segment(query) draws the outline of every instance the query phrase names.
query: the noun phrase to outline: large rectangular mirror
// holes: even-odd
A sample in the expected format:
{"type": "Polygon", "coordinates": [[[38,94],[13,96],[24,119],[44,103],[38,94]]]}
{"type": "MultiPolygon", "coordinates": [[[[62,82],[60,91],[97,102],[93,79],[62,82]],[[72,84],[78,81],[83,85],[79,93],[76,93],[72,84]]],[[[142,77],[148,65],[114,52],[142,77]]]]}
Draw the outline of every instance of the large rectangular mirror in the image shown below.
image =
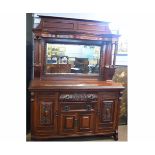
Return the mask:
{"type": "Polygon", "coordinates": [[[71,44],[51,43],[46,43],[46,73],[74,73],[93,74],[98,74],[99,72],[100,53],[101,47],[96,45],[83,45],[71,44]]]}

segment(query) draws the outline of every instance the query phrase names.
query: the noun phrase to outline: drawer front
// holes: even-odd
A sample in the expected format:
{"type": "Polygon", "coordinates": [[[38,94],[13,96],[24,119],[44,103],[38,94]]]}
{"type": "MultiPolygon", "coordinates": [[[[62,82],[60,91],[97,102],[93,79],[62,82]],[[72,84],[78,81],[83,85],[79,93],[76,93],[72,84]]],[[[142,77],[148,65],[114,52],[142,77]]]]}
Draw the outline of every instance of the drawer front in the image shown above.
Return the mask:
{"type": "Polygon", "coordinates": [[[95,106],[96,102],[89,102],[91,103],[85,102],[78,102],[80,103],[74,102],[70,102],[72,103],[60,103],[61,107],[61,109],[60,107],[61,112],[67,112],[82,111],[95,111],[95,106]]]}

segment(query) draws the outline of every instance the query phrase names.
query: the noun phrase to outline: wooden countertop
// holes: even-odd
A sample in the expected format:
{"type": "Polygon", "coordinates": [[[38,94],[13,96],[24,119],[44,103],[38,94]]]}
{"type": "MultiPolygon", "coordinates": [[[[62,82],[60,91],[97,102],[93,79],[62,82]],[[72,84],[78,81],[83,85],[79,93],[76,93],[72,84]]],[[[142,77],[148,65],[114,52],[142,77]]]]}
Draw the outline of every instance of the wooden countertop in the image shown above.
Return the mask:
{"type": "Polygon", "coordinates": [[[73,89],[71,90],[76,89],[124,89],[124,87],[119,83],[115,83],[111,81],[100,81],[96,80],[84,81],[56,81],[40,80],[32,80],[29,87],[30,90],[47,89],[53,89],[51,90],[55,89],[59,90],[68,89],[73,89]]]}

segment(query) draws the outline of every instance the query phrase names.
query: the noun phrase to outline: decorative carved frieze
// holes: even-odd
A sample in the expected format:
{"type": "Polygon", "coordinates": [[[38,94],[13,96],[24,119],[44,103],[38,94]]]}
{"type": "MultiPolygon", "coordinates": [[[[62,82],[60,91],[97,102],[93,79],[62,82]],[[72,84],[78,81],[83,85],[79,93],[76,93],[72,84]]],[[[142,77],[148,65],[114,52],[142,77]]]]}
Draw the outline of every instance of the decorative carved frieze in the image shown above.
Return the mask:
{"type": "Polygon", "coordinates": [[[59,98],[60,101],[97,101],[97,97],[98,98],[96,94],[82,94],[76,93],[74,94],[61,94],[59,98]]]}

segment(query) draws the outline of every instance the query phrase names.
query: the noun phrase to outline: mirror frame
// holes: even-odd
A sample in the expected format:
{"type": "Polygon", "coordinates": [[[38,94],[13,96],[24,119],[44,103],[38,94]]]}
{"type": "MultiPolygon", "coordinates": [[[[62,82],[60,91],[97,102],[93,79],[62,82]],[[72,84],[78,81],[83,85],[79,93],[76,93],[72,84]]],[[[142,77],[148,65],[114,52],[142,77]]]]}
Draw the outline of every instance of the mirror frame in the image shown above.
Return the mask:
{"type": "Polygon", "coordinates": [[[58,38],[43,38],[41,39],[42,45],[42,70],[41,68],[42,72],[42,77],[44,78],[48,77],[46,78],[55,78],[53,77],[60,78],[77,78],[75,77],[80,78],[87,78],[91,79],[93,78],[98,79],[101,73],[100,72],[101,60],[99,63],[99,73],[89,73],[91,74],[85,73],[87,74],[83,73],[47,73],[46,70],[46,44],[48,43],[57,44],[61,44],[78,45],[85,45],[100,46],[100,59],[101,59],[102,47],[105,41],[93,40],[84,40],[76,39],[72,39],[64,38],[66,39],[58,38]]]}

